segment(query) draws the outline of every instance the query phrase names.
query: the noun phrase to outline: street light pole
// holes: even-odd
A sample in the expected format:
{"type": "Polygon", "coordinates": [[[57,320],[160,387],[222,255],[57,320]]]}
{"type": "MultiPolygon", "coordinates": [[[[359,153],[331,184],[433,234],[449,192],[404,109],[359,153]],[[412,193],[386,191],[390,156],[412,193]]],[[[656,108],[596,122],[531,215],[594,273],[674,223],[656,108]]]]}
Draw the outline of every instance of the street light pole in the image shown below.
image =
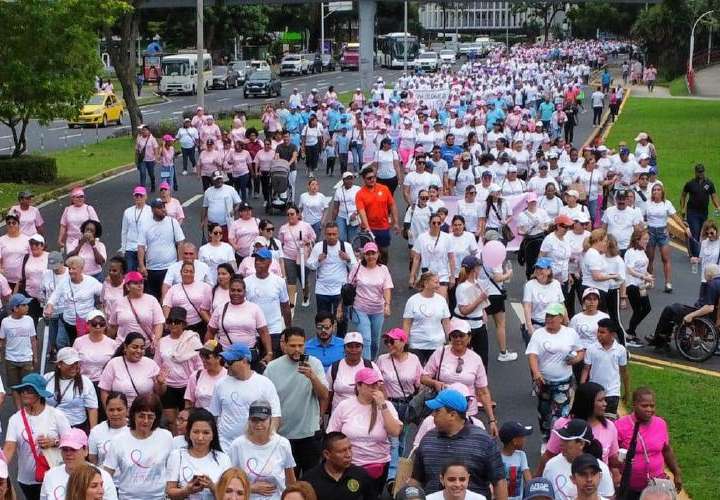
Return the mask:
{"type": "Polygon", "coordinates": [[[204,107],[204,25],[204,21],[203,17],[204,13],[204,0],[197,0],[196,9],[197,9],[196,20],[197,18],[196,25],[197,31],[196,35],[197,55],[197,62],[196,66],[197,78],[197,85],[196,89],[197,95],[197,107],[204,107]]]}
{"type": "Polygon", "coordinates": [[[690,48],[688,66],[688,72],[692,72],[693,68],[694,43],[694,34],[696,27],[701,20],[706,16],[712,14],[715,10],[709,10],[698,17],[693,25],[691,32],[690,39],[690,48]]]}
{"type": "Polygon", "coordinates": [[[324,52],[325,30],[325,23],[324,6],[324,2],[320,2],[321,12],[321,31],[320,44],[321,64],[322,68],[322,64],[324,52]]]}
{"type": "Polygon", "coordinates": [[[408,35],[409,37],[408,28],[408,2],[409,1],[405,0],[404,5],[404,38],[403,36],[404,44],[404,52],[403,71],[407,74],[408,66],[408,35]]]}

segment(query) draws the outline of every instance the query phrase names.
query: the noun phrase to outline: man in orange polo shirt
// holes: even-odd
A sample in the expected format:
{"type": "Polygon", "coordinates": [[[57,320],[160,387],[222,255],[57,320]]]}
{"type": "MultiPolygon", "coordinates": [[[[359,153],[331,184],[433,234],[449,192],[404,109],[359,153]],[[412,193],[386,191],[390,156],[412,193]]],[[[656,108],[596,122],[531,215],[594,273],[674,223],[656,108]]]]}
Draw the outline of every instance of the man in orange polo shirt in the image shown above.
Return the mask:
{"type": "Polygon", "coordinates": [[[389,189],[384,185],[377,183],[375,170],[369,166],[362,169],[360,174],[365,184],[356,195],[356,207],[361,220],[361,228],[370,230],[373,234],[380,251],[380,262],[387,264],[388,258],[388,250],[391,239],[390,228],[392,227],[396,234],[400,234],[400,226],[397,206],[389,189]]]}

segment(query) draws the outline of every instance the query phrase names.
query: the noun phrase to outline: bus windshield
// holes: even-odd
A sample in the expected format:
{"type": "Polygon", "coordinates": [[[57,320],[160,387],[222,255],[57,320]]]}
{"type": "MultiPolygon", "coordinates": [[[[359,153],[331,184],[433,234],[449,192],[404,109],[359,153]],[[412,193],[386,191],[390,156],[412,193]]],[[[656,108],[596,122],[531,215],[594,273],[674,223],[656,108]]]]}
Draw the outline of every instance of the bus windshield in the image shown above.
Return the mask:
{"type": "MultiPolygon", "coordinates": [[[[390,48],[390,52],[393,59],[404,59],[405,51],[405,41],[401,39],[395,39],[390,42],[391,46],[390,48]]],[[[417,57],[419,50],[419,45],[417,41],[413,39],[408,39],[407,44],[407,50],[408,48],[407,57],[410,61],[417,57]]]]}
{"type": "Polygon", "coordinates": [[[189,74],[189,65],[187,61],[168,61],[162,63],[162,69],[163,75],[170,76],[185,76],[189,74]]]}

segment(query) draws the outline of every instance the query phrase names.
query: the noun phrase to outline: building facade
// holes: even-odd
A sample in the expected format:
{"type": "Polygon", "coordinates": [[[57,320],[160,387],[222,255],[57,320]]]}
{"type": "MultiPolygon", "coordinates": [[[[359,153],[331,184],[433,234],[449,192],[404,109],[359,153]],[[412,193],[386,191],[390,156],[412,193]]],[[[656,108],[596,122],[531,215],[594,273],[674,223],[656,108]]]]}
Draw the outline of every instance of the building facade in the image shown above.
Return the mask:
{"type": "Polygon", "coordinates": [[[419,11],[420,22],[424,29],[430,31],[441,31],[452,32],[456,31],[465,32],[491,31],[498,30],[520,30],[528,17],[525,12],[517,13],[513,12],[511,2],[476,0],[471,2],[463,2],[462,7],[455,7],[453,2],[439,3],[432,2],[421,4],[419,11]]]}

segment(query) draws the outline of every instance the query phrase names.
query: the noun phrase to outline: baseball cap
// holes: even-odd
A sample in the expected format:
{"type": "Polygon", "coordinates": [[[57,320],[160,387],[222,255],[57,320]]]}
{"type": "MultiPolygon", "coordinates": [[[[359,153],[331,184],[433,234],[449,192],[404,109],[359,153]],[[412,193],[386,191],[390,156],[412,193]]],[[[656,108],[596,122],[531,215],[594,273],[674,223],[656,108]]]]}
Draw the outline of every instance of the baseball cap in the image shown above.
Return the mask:
{"type": "Polygon", "coordinates": [[[363,253],[374,252],[378,252],[379,250],[377,244],[373,242],[369,242],[364,245],[362,249],[363,253]]]}
{"type": "Polygon", "coordinates": [[[493,183],[488,187],[489,192],[499,192],[501,191],[501,187],[497,184],[493,183]]]}
{"type": "Polygon", "coordinates": [[[482,172],[481,177],[488,177],[492,178],[493,176],[492,172],[490,170],[486,170],[482,172]]]}
{"type": "Polygon", "coordinates": [[[222,350],[222,345],[215,339],[210,339],[203,344],[199,349],[196,349],[197,352],[202,352],[215,354],[219,354],[222,350]]]}
{"type": "Polygon", "coordinates": [[[698,173],[706,171],[705,170],[705,168],[703,164],[696,164],[694,168],[695,172],[699,172],[698,173]]]}
{"type": "Polygon", "coordinates": [[[240,203],[238,205],[238,211],[250,209],[253,208],[245,201],[240,201],[240,203]]]}
{"type": "Polygon", "coordinates": [[[473,269],[481,265],[481,261],[476,256],[472,255],[466,255],[468,256],[464,257],[461,263],[461,266],[467,269],[473,269]]]}
{"type": "Polygon", "coordinates": [[[525,487],[523,498],[523,500],[530,500],[541,499],[554,500],[555,496],[554,489],[551,482],[547,479],[540,477],[539,478],[535,478],[528,481],[525,487]]]}
{"type": "Polygon", "coordinates": [[[353,172],[347,171],[342,174],[342,179],[349,178],[354,178],[355,176],[353,172]]]}
{"type": "Polygon", "coordinates": [[[221,171],[217,170],[213,172],[212,177],[213,180],[218,179],[223,179],[223,174],[221,171]]]}
{"type": "Polygon", "coordinates": [[[547,257],[541,257],[537,259],[537,260],[534,267],[536,268],[543,269],[551,269],[552,267],[552,259],[547,257]]]}
{"type": "Polygon", "coordinates": [[[399,489],[395,496],[395,500],[426,500],[426,495],[424,491],[421,487],[412,485],[408,485],[399,489]]]}
{"type": "Polygon", "coordinates": [[[244,359],[250,360],[251,356],[251,351],[245,344],[235,343],[230,345],[226,348],[220,353],[224,360],[230,363],[244,359]]]}
{"type": "Polygon", "coordinates": [[[150,207],[153,208],[165,207],[165,202],[160,198],[154,198],[150,203],[150,207]]]}
{"type": "Polygon", "coordinates": [[[599,299],[600,295],[600,292],[595,288],[589,288],[585,289],[582,295],[582,299],[584,300],[587,296],[593,294],[597,296],[599,299]]]}
{"type": "Polygon", "coordinates": [[[35,242],[43,244],[45,244],[45,238],[41,235],[37,233],[34,233],[29,239],[30,242],[35,242]]]}
{"type": "Polygon", "coordinates": [[[61,448],[71,448],[75,450],[78,450],[88,446],[88,438],[84,431],[80,429],[76,428],[72,428],[61,436],[59,446],[61,448]]]}
{"type": "Polygon", "coordinates": [[[73,188],[70,194],[71,194],[71,197],[83,196],[85,195],[84,190],[80,187],[75,187],[77,188],[73,188]]]}
{"type": "Polygon", "coordinates": [[[576,198],[580,197],[579,196],[579,194],[577,190],[571,189],[572,190],[568,190],[566,193],[567,196],[572,196],[576,198]]]}
{"type": "Polygon", "coordinates": [[[639,142],[641,140],[647,140],[648,138],[648,134],[644,132],[640,132],[635,138],[635,142],[639,142]]]}
{"type": "Polygon", "coordinates": [[[399,340],[405,342],[409,339],[407,333],[403,329],[399,328],[392,328],[383,335],[394,340],[399,340]]]}
{"type": "Polygon", "coordinates": [[[554,220],[555,225],[572,225],[573,221],[569,216],[565,214],[560,214],[562,215],[558,215],[554,220]]]}
{"type": "Polygon", "coordinates": [[[558,436],[562,440],[566,441],[575,440],[583,440],[589,443],[593,440],[593,435],[592,431],[585,420],[579,419],[570,419],[565,425],[565,426],[559,429],[553,429],[553,433],[558,436]]]}
{"type": "Polygon", "coordinates": [[[180,321],[187,324],[187,312],[185,308],[177,306],[173,306],[169,311],[167,319],[167,322],[180,321]]]}
{"type": "Polygon", "coordinates": [[[350,343],[355,343],[364,344],[364,341],[361,333],[355,331],[353,332],[347,332],[344,338],[344,345],[346,345],[350,343]]]}
{"type": "Polygon", "coordinates": [[[583,453],[577,457],[572,461],[571,468],[571,473],[573,474],[580,473],[590,468],[597,472],[601,471],[597,458],[592,455],[588,453],[583,453]]]}
{"type": "Polygon", "coordinates": [[[517,167],[514,165],[510,165],[509,167],[508,165],[507,172],[510,173],[517,173],[518,171],[517,167]]]}
{"type": "Polygon", "coordinates": [[[22,305],[26,305],[30,303],[32,299],[20,293],[17,293],[12,295],[8,303],[8,309],[12,310],[22,305]]]}
{"type": "Polygon", "coordinates": [[[62,254],[58,251],[53,251],[48,254],[48,263],[47,268],[52,270],[58,267],[64,263],[62,254]]]}
{"type": "Polygon", "coordinates": [[[249,418],[255,418],[259,419],[264,420],[271,418],[272,414],[272,410],[271,406],[269,402],[265,400],[255,400],[250,405],[248,414],[249,418]]]}
{"type": "Polygon", "coordinates": [[[67,365],[71,365],[79,362],[80,360],[79,354],[77,350],[72,347],[64,347],[57,351],[56,357],[56,361],[65,363],[67,365]]]}
{"type": "Polygon", "coordinates": [[[630,150],[626,147],[620,147],[619,150],[619,154],[622,155],[626,155],[630,153],[630,150]]]}
{"type": "Polygon", "coordinates": [[[363,368],[356,372],[355,376],[355,380],[356,384],[361,383],[371,385],[383,380],[379,373],[372,368],[363,368]]]}
{"type": "Polygon", "coordinates": [[[145,281],[143,276],[140,272],[136,271],[131,271],[127,273],[126,273],[124,277],[124,284],[136,282],[141,282],[145,281]]]}
{"type": "Polygon", "coordinates": [[[462,319],[458,318],[452,318],[449,323],[448,327],[448,331],[450,334],[457,331],[465,333],[470,333],[471,329],[469,324],[467,320],[462,319]]]}
{"type": "Polygon", "coordinates": [[[166,142],[171,142],[175,140],[173,136],[169,134],[165,134],[162,139],[166,142]]]}
{"type": "Polygon", "coordinates": [[[558,159],[559,157],[559,156],[555,151],[548,153],[547,158],[549,159],[547,160],[558,159]]]}
{"type": "Polygon", "coordinates": [[[165,181],[159,184],[159,190],[170,190],[170,184],[167,182],[165,181]]]}
{"type": "Polygon", "coordinates": [[[258,245],[258,244],[264,247],[269,245],[268,244],[268,239],[263,236],[257,236],[254,240],[253,242],[253,246],[258,245]]]}
{"type": "Polygon", "coordinates": [[[18,193],[18,199],[29,198],[31,198],[35,195],[30,191],[26,190],[18,193]]]}
{"type": "Polygon", "coordinates": [[[467,152],[463,152],[461,156],[461,159],[465,161],[469,161],[471,159],[471,155],[470,153],[466,151],[467,152]]]}
{"type": "Polygon", "coordinates": [[[531,435],[533,430],[532,426],[527,426],[515,421],[504,422],[499,431],[499,437],[502,443],[508,443],[516,437],[527,436],[531,435]]]}
{"type": "Polygon", "coordinates": [[[579,214],[574,216],[573,220],[574,222],[578,222],[583,224],[588,223],[590,222],[589,215],[583,212],[579,213],[579,214]]]}
{"type": "Polygon", "coordinates": [[[532,192],[527,193],[526,198],[526,203],[537,202],[538,198],[537,194],[535,192],[531,191],[532,192]]]}
{"type": "Polygon", "coordinates": [[[439,392],[435,398],[425,402],[426,406],[432,410],[437,410],[441,408],[445,408],[462,413],[466,412],[468,408],[468,402],[465,396],[464,396],[458,391],[451,389],[444,389],[439,392]]]}
{"type": "Polygon", "coordinates": [[[256,259],[267,260],[271,260],[272,258],[272,253],[269,249],[265,248],[261,248],[259,249],[253,253],[253,255],[256,259]]]}
{"type": "Polygon", "coordinates": [[[640,161],[645,160],[649,160],[650,158],[650,154],[649,156],[646,152],[642,152],[644,153],[639,154],[637,158],[639,162],[640,161]]]}
{"type": "Polygon", "coordinates": [[[136,186],[133,190],[133,195],[143,195],[143,196],[147,195],[147,191],[145,187],[141,186],[136,186]]]}
{"type": "Polygon", "coordinates": [[[546,309],[546,316],[554,316],[561,315],[565,314],[565,308],[563,304],[559,303],[555,303],[548,305],[546,309]]]}
{"type": "Polygon", "coordinates": [[[91,311],[85,316],[86,321],[90,322],[91,321],[96,318],[100,317],[101,318],[106,319],[106,316],[103,311],[96,309],[95,309],[91,311]]]}

